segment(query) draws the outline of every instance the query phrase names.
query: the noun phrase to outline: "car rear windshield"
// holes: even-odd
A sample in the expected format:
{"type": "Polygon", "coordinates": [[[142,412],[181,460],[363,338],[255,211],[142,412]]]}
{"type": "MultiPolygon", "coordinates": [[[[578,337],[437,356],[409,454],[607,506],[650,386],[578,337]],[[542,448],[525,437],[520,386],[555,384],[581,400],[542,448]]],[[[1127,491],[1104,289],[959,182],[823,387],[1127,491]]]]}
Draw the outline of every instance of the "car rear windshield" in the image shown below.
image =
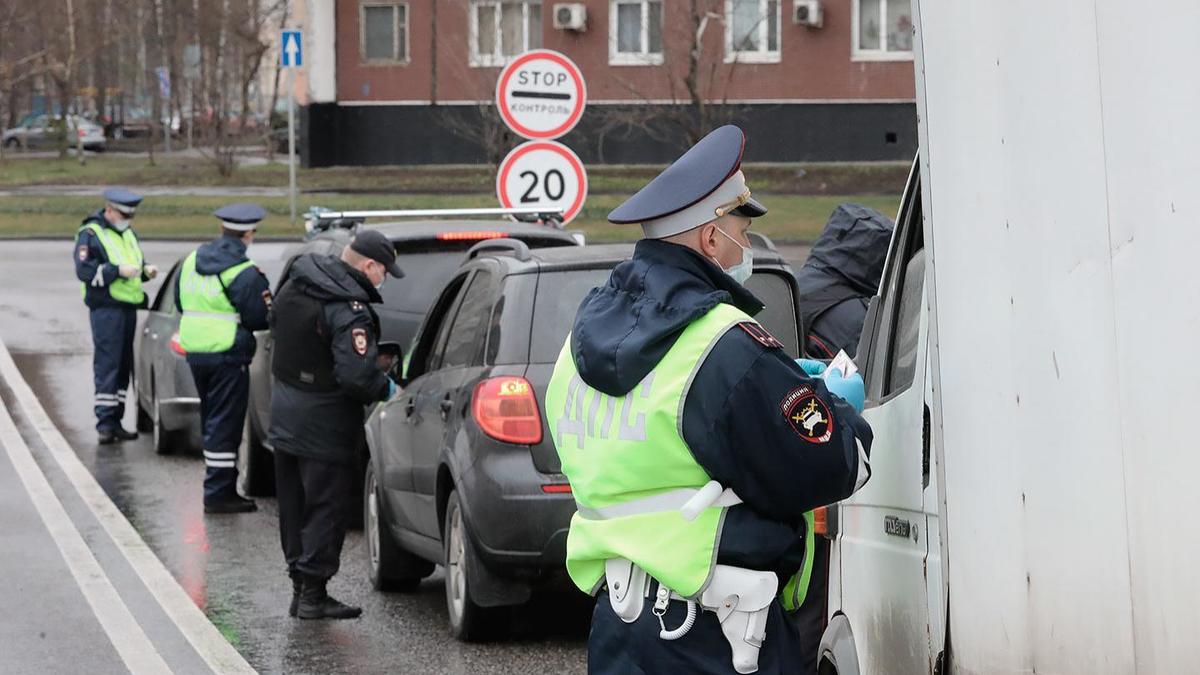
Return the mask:
{"type": "Polygon", "coordinates": [[[552,363],[556,360],[584,297],[592,288],[603,285],[609,277],[611,269],[603,268],[555,272],[544,272],[539,276],[532,320],[533,331],[531,336],[530,363],[552,363]]]}
{"type": "MultiPolygon", "coordinates": [[[[381,293],[386,307],[400,311],[424,313],[458,269],[469,249],[479,241],[473,240],[417,240],[396,242],[397,262],[405,276],[401,279],[388,279],[381,293]]],[[[524,239],[530,247],[568,245],[572,243],[555,239],[524,239]]]]}

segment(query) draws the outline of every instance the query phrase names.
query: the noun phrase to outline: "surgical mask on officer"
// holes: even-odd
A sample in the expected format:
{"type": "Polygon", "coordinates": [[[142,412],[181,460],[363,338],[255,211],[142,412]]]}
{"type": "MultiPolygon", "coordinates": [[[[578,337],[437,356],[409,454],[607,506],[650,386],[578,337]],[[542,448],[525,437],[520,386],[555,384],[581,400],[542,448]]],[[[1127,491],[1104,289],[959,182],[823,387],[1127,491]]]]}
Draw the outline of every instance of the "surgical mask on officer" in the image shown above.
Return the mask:
{"type": "Polygon", "coordinates": [[[130,223],[130,219],[118,219],[111,222],[112,227],[119,232],[123,232],[129,227],[130,223]]]}
{"type": "Polygon", "coordinates": [[[726,270],[717,259],[713,258],[714,262],[720,267],[740,285],[744,285],[749,279],[753,271],[753,254],[751,248],[742,246],[736,239],[717,226],[716,230],[736,245],[741,251],[741,261],[726,270]]]}
{"type": "Polygon", "coordinates": [[[372,261],[371,269],[372,271],[369,277],[373,283],[374,287],[377,291],[381,291],[385,284],[387,279],[387,270],[385,266],[377,261],[372,261]],[[377,274],[378,281],[375,280],[377,274]]]}

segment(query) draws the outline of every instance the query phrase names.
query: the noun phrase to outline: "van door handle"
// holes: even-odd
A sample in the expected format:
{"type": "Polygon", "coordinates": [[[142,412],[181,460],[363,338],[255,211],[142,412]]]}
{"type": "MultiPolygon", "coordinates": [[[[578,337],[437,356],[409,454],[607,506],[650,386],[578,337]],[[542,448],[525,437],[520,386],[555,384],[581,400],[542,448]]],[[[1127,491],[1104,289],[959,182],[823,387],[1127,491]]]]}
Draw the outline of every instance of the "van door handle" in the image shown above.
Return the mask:
{"type": "Polygon", "coordinates": [[[931,423],[929,406],[925,403],[923,413],[922,442],[922,483],[923,489],[929,487],[930,481],[930,443],[931,423]]]}

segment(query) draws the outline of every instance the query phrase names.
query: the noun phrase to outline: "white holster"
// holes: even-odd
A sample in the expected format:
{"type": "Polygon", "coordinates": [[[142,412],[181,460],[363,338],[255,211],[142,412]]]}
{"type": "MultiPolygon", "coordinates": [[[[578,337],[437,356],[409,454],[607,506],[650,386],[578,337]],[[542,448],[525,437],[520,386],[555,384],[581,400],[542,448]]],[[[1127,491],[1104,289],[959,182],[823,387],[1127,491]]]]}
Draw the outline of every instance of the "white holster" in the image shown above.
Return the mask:
{"type": "MultiPolygon", "coordinates": [[[[764,640],[769,608],[778,591],[778,577],[774,572],[753,570],[723,565],[716,565],[709,583],[699,595],[699,604],[702,609],[715,613],[731,649],[734,669],[743,674],[757,672],[759,652],[764,640]]],[[[650,591],[651,579],[640,567],[625,559],[611,559],[606,562],[606,578],[611,606],[618,617],[628,624],[636,621],[644,609],[644,600],[650,591]]],[[[670,593],[671,599],[682,600],[692,605],[695,601],[670,593]]],[[[689,608],[689,620],[694,620],[694,609],[689,608]]],[[[678,634],[669,639],[676,639],[683,634],[678,634]]],[[[664,626],[663,637],[668,633],[664,626]]]]}

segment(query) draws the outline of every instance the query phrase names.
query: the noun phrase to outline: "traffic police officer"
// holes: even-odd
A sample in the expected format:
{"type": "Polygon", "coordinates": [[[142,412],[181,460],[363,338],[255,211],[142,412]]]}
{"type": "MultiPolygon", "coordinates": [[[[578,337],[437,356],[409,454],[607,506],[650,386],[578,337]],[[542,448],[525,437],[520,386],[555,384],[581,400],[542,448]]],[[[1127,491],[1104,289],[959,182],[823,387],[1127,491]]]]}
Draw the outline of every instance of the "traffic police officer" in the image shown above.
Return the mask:
{"type": "Polygon", "coordinates": [[[379,292],[388,274],[398,278],[404,276],[396,264],[393,244],[377,230],[360,230],[339,257],[313,254],[300,255],[292,264],[270,315],[274,346],[270,437],[274,450],[282,548],[294,588],[289,614],[305,619],[358,617],[362,609],[343,604],[327,595],[326,582],[338,572],[348,516],[347,508],[363,434],[364,406],[390,397],[398,387],[377,366],[379,320],[370,304],[382,302],[379,292]]]}
{"type": "Polygon", "coordinates": [[[94,405],[100,444],[137,438],[137,433],[122,429],[127,390],[133,367],[133,340],[136,327],[136,310],[148,306],[142,284],[158,275],[157,267],[145,263],[137,236],[130,225],[143,196],[123,188],[109,188],[102,193],[107,205],[84,219],[75,239],[74,258],[76,275],[82,286],[83,299],[89,310],[94,351],[93,360],[95,396],[94,405]]]}
{"type": "Polygon", "coordinates": [[[238,495],[236,459],[243,432],[249,392],[248,368],[257,347],[253,331],[267,329],[271,295],[267,278],[246,255],[247,246],[252,240],[258,223],[267,214],[262,207],[251,204],[231,204],[213,212],[221,222],[221,236],[199,248],[184,259],[178,276],[176,302],[182,314],[179,331],[179,343],[185,351],[201,402],[201,414],[206,472],[204,483],[205,513],[229,513],[255,511],[255,503],[238,495]]]}
{"type": "Polygon", "coordinates": [[[862,378],[819,377],[823,364],[793,362],[777,340],[752,318],[764,305],[743,285],[752,273],[752,254],[747,232],[752,218],[764,215],[767,209],[751,196],[740,167],[745,135],[734,125],[710,133],[644,188],[609,214],[611,223],[642,225],[644,234],[631,259],[616,266],[605,286],[593,289],[583,301],[546,393],[547,422],[577,503],[567,542],[567,569],[576,586],[597,596],[589,642],[590,673],[792,673],[816,670],[816,663],[804,663],[798,634],[786,613],[801,603],[811,568],[811,509],[849,497],[869,476],[870,429],[847,398],[861,406],[862,378]]]}

